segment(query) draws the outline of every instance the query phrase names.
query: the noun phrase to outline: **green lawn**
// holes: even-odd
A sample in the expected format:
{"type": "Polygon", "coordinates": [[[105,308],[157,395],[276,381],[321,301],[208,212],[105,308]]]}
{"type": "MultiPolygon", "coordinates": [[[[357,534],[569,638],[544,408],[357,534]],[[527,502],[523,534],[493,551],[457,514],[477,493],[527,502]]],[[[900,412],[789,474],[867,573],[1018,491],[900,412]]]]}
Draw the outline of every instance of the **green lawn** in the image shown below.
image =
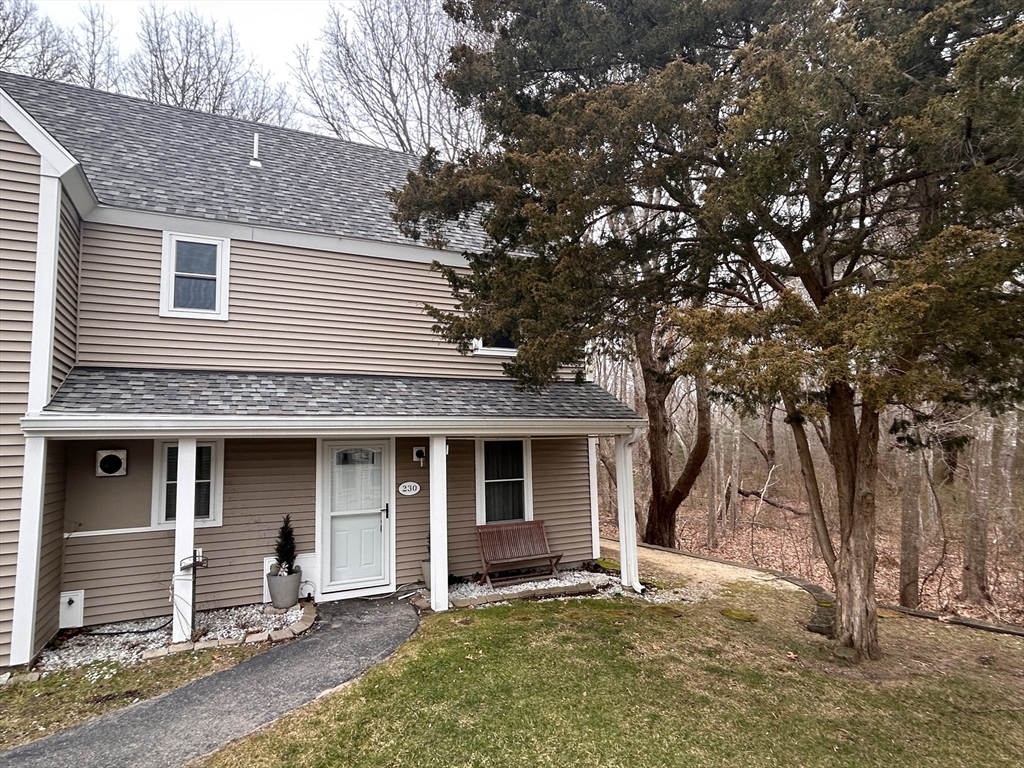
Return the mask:
{"type": "Polygon", "coordinates": [[[895,616],[881,620],[886,659],[855,666],[833,654],[826,640],[801,629],[813,606],[807,595],[737,586],[729,596],[697,606],[655,606],[623,601],[525,603],[431,616],[393,658],[354,684],[303,709],[256,736],[226,748],[203,764],[210,768],[269,766],[405,766],[424,768],[431,766],[743,766],[1018,766],[1024,750],[1024,640],[895,616]],[[721,614],[726,607],[751,611],[759,621],[737,621],[721,614]]]}
{"type": "Polygon", "coordinates": [[[245,645],[169,655],[161,658],[126,666],[111,662],[99,662],[76,669],[54,672],[36,682],[12,683],[0,687],[0,749],[6,749],[47,735],[90,719],[104,713],[179,687],[195,679],[229,667],[262,651],[266,646],[245,645]]]}

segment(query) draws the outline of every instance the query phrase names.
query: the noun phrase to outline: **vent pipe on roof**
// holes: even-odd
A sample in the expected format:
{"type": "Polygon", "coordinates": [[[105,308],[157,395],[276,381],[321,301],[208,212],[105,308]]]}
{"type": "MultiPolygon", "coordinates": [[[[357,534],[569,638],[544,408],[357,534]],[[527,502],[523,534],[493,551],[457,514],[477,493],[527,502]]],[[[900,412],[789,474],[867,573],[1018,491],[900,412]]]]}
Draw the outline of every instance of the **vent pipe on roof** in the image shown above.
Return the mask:
{"type": "Polygon", "coordinates": [[[259,133],[253,133],[253,156],[249,163],[250,166],[255,167],[262,167],[262,164],[259,159],[259,133]]]}

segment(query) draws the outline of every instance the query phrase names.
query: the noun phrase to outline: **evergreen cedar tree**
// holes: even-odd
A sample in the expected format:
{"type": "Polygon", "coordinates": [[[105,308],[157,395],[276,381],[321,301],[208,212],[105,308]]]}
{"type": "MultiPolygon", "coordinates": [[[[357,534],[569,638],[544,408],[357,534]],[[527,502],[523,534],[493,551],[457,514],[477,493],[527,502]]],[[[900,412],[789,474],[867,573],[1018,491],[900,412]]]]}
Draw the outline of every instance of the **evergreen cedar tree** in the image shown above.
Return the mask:
{"type": "Polygon", "coordinates": [[[430,154],[395,199],[405,232],[440,244],[443,224],[479,217],[495,245],[470,257],[470,273],[446,272],[463,313],[432,310],[443,336],[467,349],[472,339],[503,329],[521,345],[507,372],[531,387],[549,382],[560,365],[581,367],[589,348],[626,345],[653,315],[677,340],[673,371],[707,376],[712,389],[746,406],[782,400],[797,446],[818,543],[837,586],[836,638],[868,659],[880,658],[874,581],[877,459],[880,413],[894,404],[972,403],[998,410],[1024,395],[1024,8],[1019,0],[970,2],[649,0],[510,2],[449,2],[449,13],[492,37],[492,49],[456,49],[446,81],[465,103],[477,105],[487,130],[487,143],[454,163],[442,164],[430,154]],[[821,419],[838,497],[826,511],[805,430],[807,418],[821,419]]]}
{"type": "Polygon", "coordinates": [[[295,561],[297,554],[297,545],[289,513],[283,517],[275,544],[275,561],[281,568],[282,575],[290,575],[296,572],[295,561]]]}

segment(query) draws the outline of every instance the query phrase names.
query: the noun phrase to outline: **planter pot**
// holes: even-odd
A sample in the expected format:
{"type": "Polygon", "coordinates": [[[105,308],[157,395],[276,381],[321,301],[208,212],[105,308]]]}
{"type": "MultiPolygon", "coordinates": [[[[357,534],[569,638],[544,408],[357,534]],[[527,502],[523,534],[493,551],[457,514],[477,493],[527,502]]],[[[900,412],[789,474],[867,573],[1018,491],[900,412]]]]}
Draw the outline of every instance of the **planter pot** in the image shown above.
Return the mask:
{"type": "Polygon", "coordinates": [[[302,576],[300,568],[293,573],[287,576],[267,574],[267,583],[273,607],[280,609],[287,609],[297,604],[302,576]]]}
{"type": "Polygon", "coordinates": [[[428,591],[430,588],[431,579],[430,568],[430,559],[421,560],[421,567],[422,579],[428,591]]]}

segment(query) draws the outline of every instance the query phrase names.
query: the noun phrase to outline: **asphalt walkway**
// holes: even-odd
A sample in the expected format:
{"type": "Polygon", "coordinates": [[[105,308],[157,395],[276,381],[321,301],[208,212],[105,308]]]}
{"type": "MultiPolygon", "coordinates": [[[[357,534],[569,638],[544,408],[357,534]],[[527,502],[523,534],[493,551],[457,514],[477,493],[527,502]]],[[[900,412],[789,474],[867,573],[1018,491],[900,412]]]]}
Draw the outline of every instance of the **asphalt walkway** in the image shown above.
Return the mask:
{"type": "Polygon", "coordinates": [[[407,601],[348,601],[319,605],[321,619],[307,635],[268,650],[229,669],[214,674],[157,697],[105,715],[88,722],[0,754],[0,766],[26,768],[172,768],[213,751],[228,742],[244,736],[356,676],[391,653],[417,629],[418,617],[407,601]]]}

